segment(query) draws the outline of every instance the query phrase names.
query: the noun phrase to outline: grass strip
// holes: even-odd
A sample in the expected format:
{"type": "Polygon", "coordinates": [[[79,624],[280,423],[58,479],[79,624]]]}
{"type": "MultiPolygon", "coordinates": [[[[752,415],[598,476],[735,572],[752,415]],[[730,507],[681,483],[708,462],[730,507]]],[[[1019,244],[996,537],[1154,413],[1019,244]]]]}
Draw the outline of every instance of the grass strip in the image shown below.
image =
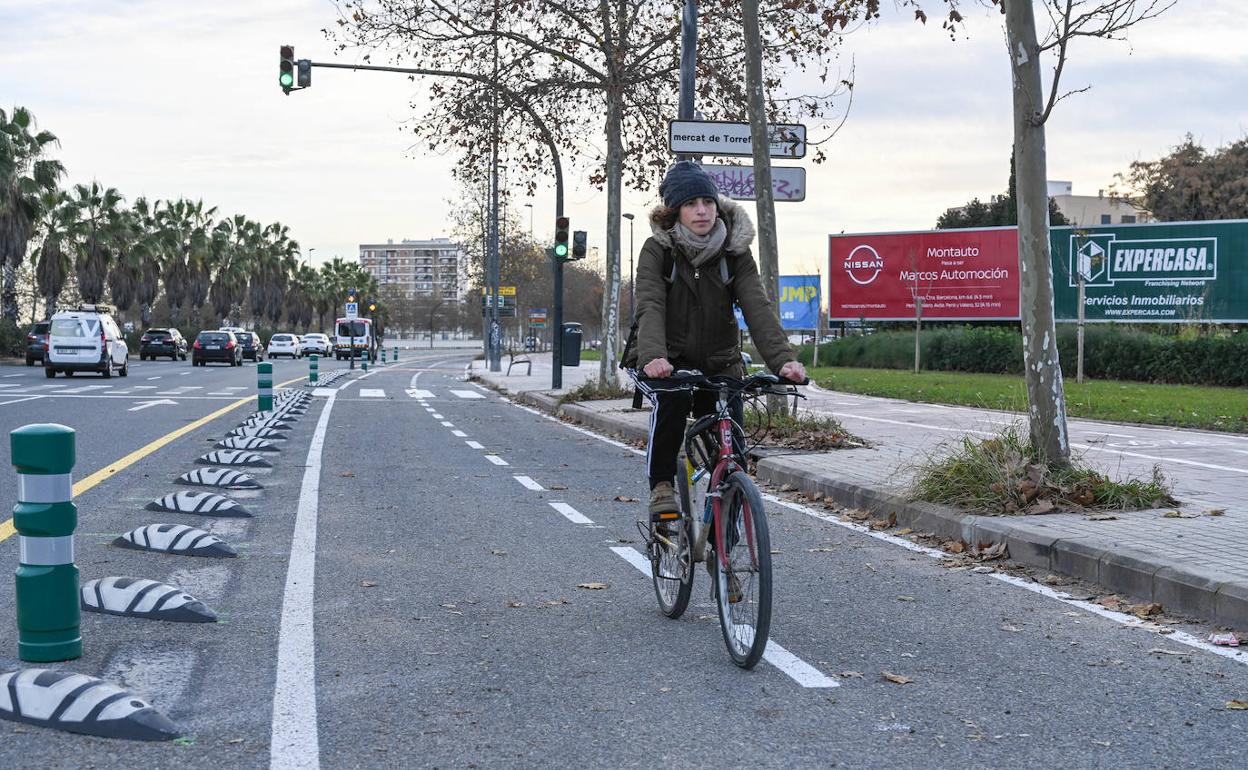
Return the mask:
{"type": "MultiPolygon", "coordinates": [[[[1068,416],[1111,421],[1203,429],[1235,433],[1248,433],[1248,388],[1238,388],[1159,384],[1088,379],[1082,386],[1068,379],[1065,383],[1068,416]]],[[[822,367],[810,371],[810,376],[822,387],[840,391],[912,401],[977,407],[1025,413],[1028,406],[1023,376],[948,372],[922,372],[918,374],[902,370],[822,367]]]]}

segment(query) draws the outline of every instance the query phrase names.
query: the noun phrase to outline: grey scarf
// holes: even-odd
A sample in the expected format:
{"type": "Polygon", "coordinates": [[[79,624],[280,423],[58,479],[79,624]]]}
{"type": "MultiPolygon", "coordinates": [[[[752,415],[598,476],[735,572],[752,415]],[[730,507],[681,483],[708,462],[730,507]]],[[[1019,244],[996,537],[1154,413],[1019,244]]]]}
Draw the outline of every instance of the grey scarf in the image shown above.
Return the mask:
{"type": "Polygon", "coordinates": [[[710,231],[705,235],[699,236],[677,222],[671,230],[674,242],[680,246],[682,251],[693,266],[698,269],[719,254],[726,240],[727,230],[723,219],[717,218],[715,223],[710,231]]]}

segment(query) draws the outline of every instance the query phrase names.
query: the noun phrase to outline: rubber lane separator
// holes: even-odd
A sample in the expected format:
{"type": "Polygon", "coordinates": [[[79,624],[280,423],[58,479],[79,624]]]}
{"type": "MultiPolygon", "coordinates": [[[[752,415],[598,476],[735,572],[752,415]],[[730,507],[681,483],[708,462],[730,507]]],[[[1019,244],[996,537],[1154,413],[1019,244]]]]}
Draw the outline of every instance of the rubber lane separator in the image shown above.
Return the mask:
{"type": "MultiPolygon", "coordinates": [[[[769,637],[763,659],[805,688],[834,688],[840,686],[840,682],[826,675],[793,654],[769,637]]],[[[651,577],[650,564],[643,554],[633,548],[617,546],[610,549],[647,577],[651,577]]]]}

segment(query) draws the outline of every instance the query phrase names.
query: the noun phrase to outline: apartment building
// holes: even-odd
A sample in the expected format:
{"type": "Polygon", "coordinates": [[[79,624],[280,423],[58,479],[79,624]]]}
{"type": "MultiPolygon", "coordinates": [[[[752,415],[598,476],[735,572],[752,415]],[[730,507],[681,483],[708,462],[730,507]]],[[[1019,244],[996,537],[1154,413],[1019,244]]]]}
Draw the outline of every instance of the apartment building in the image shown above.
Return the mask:
{"type": "Polygon", "coordinates": [[[402,240],[397,243],[390,239],[384,244],[360,244],[359,249],[360,264],[376,278],[380,286],[398,287],[412,297],[439,295],[447,300],[459,300],[465,296],[468,283],[466,259],[462,247],[446,238],[434,238],[429,240],[402,240]]]}
{"type": "Polygon", "coordinates": [[[1072,182],[1048,180],[1048,194],[1053,198],[1062,214],[1075,226],[1113,225],[1146,223],[1153,221],[1149,213],[1135,206],[1127,199],[1111,194],[1107,196],[1104,190],[1099,190],[1097,196],[1073,194],[1072,182]]]}

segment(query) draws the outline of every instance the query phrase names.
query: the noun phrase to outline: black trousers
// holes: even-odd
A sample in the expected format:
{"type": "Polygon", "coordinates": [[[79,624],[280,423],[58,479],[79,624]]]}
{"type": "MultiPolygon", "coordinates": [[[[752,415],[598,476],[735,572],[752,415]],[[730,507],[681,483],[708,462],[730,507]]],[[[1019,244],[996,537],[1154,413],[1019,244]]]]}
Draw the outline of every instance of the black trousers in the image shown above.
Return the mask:
{"type": "MultiPolygon", "coordinates": [[[[684,438],[687,418],[692,414],[695,419],[714,412],[718,396],[715,392],[698,390],[692,393],[684,392],[658,392],[651,394],[654,402],[647,453],[647,471],[651,490],[661,481],[673,483],[677,470],[677,459],[684,438]]],[[[735,398],[728,404],[735,423],[739,426],[744,424],[744,410],[741,398],[735,398]]],[[[744,441],[739,430],[734,429],[734,443],[738,452],[744,455],[744,441]]]]}

